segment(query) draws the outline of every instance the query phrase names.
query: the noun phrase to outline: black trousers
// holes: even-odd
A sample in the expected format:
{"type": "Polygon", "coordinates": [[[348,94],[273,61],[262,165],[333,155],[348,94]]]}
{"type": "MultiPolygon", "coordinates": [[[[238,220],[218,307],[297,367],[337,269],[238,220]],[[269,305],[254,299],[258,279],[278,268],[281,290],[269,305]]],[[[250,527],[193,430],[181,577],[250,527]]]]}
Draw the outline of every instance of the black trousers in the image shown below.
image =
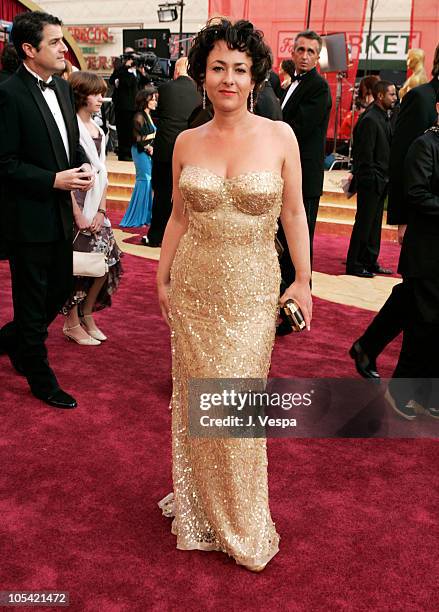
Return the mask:
{"type": "Polygon", "coordinates": [[[118,140],[118,159],[131,157],[131,147],[133,140],[133,123],[134,111],[118,109],[116,105],[115,112],[116,129],[118,140]]]}
{"type": "Polygon", "coordinates": [[[347,257],[346,269],[348,273],[356,272],[365,269],[373,268],[377,263],[380,249],[382,221],[386,191],[379,193],[371,189],[367,190],[359,186],[357,193],[357,210],[351,236],[347,257]]]}
{"type": "Polygon", "coordinates": [[[402,347],[396,367],[389,385],[392,395],[399,404],[404,404],[411,399],[415,399],[424,406],[439,407],[439,361],[438,357],[439,335],[439,281],[435,279],[424,279],[412,278],[403,280],[407,308],[405,312],[402,347]]]}
{"type": "Polygon", "coordinates": [[[156,243],[161,243],[162,241],[166,226],[172,211],[172,187],[173,183],[172,170],[172,163],[153,160],[152,169],[152,187],[154,191],[152,210],[151,224],[147,235],[149,242],[156,243]]]}
{"type": "Polygon", "coordinates": [[[359,339],[360,345],[370,358],[376,359],[386,346],[391,342],[402,332],[408,306],[406,292],[406,286],[402,282],[394,286],[390,295],[380,310],[374,318],[364,333],[359,339]]]}
{"type": "Polygon", "coordinates": [[[61,240],[53,243],[30,243],[9,245],[9,255],[12,283],[12,291],[14,311],[14,319],[0,329],[0,344],[2,348],[15,357],[23,368],[32,391],[37,394],[51,394],[59,388],[56,377],[49,365],[45,343],[48,333],[48,327],[55,318],[68,297],[72,288],[73,279],[72,260],[72,241],[61,240]]]}
{"type": "MultiPolygon", "coordinates": [[[[295,280],[295,270],[288,248],[287,242],[281,222],[279,220],[279,228],[277,233],[277,237],[284,249],[284,251],[280,259],[281,276],[285,285],[288,286],[295,280]]],[[[304,204],[308,225],[310,241],[310,251],[311,263],[312,265],[313,253],[313,241],[317,217],[319,205],[320,197],[315,198],[304,198],[304,204]]]]}

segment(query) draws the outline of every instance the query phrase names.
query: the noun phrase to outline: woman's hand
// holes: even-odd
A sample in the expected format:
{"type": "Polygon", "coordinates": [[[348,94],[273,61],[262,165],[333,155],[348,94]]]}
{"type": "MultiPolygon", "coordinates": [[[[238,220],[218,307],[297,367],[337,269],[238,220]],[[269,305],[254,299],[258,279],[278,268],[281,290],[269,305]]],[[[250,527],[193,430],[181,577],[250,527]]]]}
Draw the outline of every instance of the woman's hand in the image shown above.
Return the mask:
{"type": "Polygon", "coordinates": [[[105,215],[101,212],[97,212],[93,219],[91,224],[90,225],[90,231],[94,233],[98,232],[102,229],[105,217],[105,215]]]}
{"type": "Polygon", "coordinates": [[[79,231],[82,231],[89,230],[90,226],[88,219],[84,216],[82,212],[78,212],[74,214],[74,220],[77,227],[79,231]]]}
{"type": "Polygon", "coordinates": [[[153,147],[150,145],[146,145],[145,147],[145,151],[148,155],[152,156],[153,152],[153,147]]]}
{"type": "Polygon", "coordinates": [[[280,298],[280,304],[282,307],[288,299],[294,299],[299,306],[303,314],[307,330],[310,331],[310,325],[312,317],[312,299],[309,281],[299,281],[295,280],[286,290],[280,298]]]}
{"type": "Polygon", "coordinates": [[[157,287],[158,293],[158,298],[162,316],[168,325],[170,327],[170,321],[169,312],[170,308],[169,303],[169,292],[170,284],[168,283],[166,284],[158,283],[157,287]]]}

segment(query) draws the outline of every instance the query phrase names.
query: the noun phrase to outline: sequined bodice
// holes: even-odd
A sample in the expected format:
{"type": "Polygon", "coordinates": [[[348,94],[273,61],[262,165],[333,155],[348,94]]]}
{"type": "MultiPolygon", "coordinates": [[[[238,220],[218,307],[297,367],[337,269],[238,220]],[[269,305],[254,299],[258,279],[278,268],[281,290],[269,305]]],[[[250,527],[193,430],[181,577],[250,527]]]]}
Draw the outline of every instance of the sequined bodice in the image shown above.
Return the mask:
{"type": "Polygon", "coordinates": [[[266,242],[272,246],[282,202],[283,180],[278,173],[270,171],[261,171],[244,173],[226,180],[205,168],[194,166],[185,166],[182,171],[179,185],[185,207],[189,212],[189,222],[188,239],[221,243],[233,243],[241,245],[266,242]]]}

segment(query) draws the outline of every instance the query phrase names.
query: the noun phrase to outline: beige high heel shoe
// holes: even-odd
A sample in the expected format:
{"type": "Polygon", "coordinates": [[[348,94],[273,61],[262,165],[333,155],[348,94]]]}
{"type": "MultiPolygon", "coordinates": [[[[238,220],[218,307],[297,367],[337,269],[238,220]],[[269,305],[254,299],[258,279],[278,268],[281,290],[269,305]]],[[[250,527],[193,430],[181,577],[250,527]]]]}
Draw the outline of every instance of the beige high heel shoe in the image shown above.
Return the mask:
{"type": "Polygon", "coordinates": [[[262,572],[265,568],[267,564],[267,563],[256,566],[250,566],[244,565],[245,569],[246,569],[255,573],[257,573],[262,572]]]}
{"type": "Polygon", "coordinates": [[[90,314],[86,315],[81,315],[82,324],[85,329],[89,335],[93,338],[102,342],[107,340],[107,338],[100,329],[96,325],[96,323],[94,328],[88,326],[86,319],[90,319],[94,322],[93,316],[90,314]]]}
{"type": "Polygon", "coordinates": [[[101,344],[101,342],[93,337],[89,336],[88,338],[77,338],[70,333],[70,331],[81,327],[82,325],[78,324],[71,327],[63,327],[63,334],[70,340],[74,341],[80,345],[92,346],[96,346],[101,344]]]}

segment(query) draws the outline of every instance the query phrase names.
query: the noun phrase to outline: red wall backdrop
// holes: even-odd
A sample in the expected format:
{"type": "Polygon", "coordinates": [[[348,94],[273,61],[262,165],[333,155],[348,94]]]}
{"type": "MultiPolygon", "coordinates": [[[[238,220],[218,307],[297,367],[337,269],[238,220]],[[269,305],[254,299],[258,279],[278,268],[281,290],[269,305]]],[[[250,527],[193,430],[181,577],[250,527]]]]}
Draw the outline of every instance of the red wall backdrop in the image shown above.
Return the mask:
{"type": "MultiPolygon", "coordinates": [[[[17,0],[0,0],[0,19],[6,21],[12,22],[15,16],[22,13],[27,12],[29,9],[23,4],[17,0]]],[[[79,63],[74,53],[67,42],[65,41],[68,48],[68,52],[64,55],[73,65],[79,67],[79,63]]],[[[3,43],[4,42],[0,41],[0,53],[3,48],[3,43]]]]}
{"type": "Polygon", "coordinates": [[[426,52],[426,68],[427,74],[431,73],[435,48],[439,42],[439,0],[412,0],[411,24],[410,25],[412,36],[414,32],[420,32],[420,39],[419,46],[426,52]]]}
{"type": "MultiPolygon", "coordinates": [[[[263,31],[268,43],[272,47],[275,69],[279,66],[281,59],[291,58],[291,48],[295,35],[306,27],[308,0],[274,0],[270,1],[264,0],[209,0],[209,16],[224,15],[236,20],[242,18],[250,20],[255,26],[263,31]]],[[[351,57],[349,69],[343,82],[341,109],[341,119],[350,108],[352,97],[352,91],[358,66],[361,36],[364,26],[367,0],[312,0],[310,19],[310,28],[321,34],[344,32],[351,48],[351,57]]],[[[326,75],[330,85],[333,98],[333,109],[328,134],[332,137],[334,129],[336,80],[334,72],[326,75]]]]}

